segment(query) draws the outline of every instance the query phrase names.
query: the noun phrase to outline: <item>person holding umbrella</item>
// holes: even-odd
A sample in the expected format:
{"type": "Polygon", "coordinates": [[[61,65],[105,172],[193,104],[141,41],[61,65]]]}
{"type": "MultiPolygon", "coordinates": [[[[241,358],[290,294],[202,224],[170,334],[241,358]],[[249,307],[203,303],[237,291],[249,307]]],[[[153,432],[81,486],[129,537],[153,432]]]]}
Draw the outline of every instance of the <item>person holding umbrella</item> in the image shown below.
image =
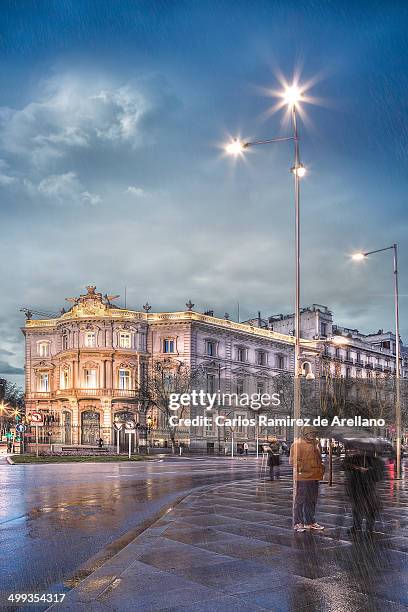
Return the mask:
{"type": "Polygon", "coordinates": [[[346,456],[343,462],[343,467],[346,474],[346,490],[351,501],[353,521],[353,525],[349,531],[350,534],[357,534],[361,532],[364,518],[366,522],[366,530],[370,535],[373,531],[375,522],[380,506],[379,498],[376,486],[378,482],[383,479],[384,471],[383,461],[375,456],[375,444],[372,439],[363,439],[345,440],[346,456]]]}

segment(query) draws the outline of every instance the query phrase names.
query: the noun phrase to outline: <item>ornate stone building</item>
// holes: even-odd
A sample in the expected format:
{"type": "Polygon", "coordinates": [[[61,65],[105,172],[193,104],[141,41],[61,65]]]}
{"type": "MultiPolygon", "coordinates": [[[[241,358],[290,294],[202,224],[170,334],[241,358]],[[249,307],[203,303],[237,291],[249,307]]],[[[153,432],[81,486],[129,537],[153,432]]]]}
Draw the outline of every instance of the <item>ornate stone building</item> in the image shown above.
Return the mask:
{"type": "MultiPolygon", "coordinates": [[[[112,303],[114,296],[103,296],[92,286],[88,286],[87,293],[77,298],[68,298],[72,305],[68,312],[62,311],[60,316],[52,319],[33,319],[30,312],[23,330],[26,342],[25,365],[27,414],[37,410],[44,413],[46,425],[42,430],[44,438],[56,444],[95,444],[101,436],[108,446],[117,442],[113,421],[134,417],[141,423],[145,421],[139,394],[141,383],[158,360],[171,365],[185,364],[193,368],[201,367],[205,373],[207,390],[213,392],[221,388],[226,392],[249,393],[271,393],[273,379],[278,373],[293,372],[293,337],[247,323],[240,323],[193,311],[194,305],[189,302],[184,312],[152,313],[148,304],[141,312],[117,307],[112,303]]],[[[178,430],[178,441],[195,448],[221,451],[228,433],[209,428],[183,429],[178,430]]],[[[168,432],[159,412],[152,410],[149,443],[164,446],[168,440],[168,432]]],[[[317,344],[309,339],[303,346],[302,370],[305,375],[316,370],[317,344]]],[[[239,443],[255,437],[253,429],[243,427],[236,432],[235,440],[239,443]]],[[[239,414],[249,417],[248,410],[240,409],[239,414]]],[[[124,434],[120,433],[120,443],[124,445],[124,434]]],[[[280,431],[283,438],[287,432],[280,431]]]]}

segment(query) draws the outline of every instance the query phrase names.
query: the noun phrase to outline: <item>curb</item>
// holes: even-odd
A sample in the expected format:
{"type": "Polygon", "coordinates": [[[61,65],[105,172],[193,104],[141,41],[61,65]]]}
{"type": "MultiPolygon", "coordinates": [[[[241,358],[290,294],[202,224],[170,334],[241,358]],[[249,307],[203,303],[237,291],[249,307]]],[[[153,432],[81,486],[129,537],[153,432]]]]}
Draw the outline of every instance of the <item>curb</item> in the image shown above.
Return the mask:
{"type": "MultiPolygon", "coordinates": [[[[182,501],[191,495],[201,491],[212,490],[225,486],[226,483],[218,483],[220,484],[205,485],[193,489],[178,497],[172,502],[168,503],[149,519],[145,521],[137,527],[131,530],[107,546],[98,553],[89,559],[76,570],[72,576],[64,580],[63,585],[69,588],[67,595],[78,587],[83,581],[110,561],[128,545],[135,541],[146,531],[151,528],[167,513],[178,505],[182,501]]],[[[238,482],[244,482],[251,479],[236,480],[227,483],[232,484],[238,482]]],[[[54,604],[44,611],[56,609],[57,604],[54,604]]]]}
{"type": "Polygon", "coordinates": [[[15,465],[15,464],[12,460],[10,456],[6,456],[6,462],[10,464],[11,465],[15,465]]]}

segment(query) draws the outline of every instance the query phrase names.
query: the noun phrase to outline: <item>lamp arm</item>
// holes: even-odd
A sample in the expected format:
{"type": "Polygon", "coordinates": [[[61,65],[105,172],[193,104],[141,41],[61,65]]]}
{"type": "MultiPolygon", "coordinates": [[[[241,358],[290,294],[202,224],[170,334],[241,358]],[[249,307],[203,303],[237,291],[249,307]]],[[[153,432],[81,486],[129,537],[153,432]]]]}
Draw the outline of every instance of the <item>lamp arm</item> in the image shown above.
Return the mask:
{"type": "Polygon", "coordinates": [[[292,136],[288,136],[290,137],[279,137],[271,139],[248,142],[244,143],[243,148],[248,148],[254,146],[273,143],[278,142],[294,140],[296,139],[292,136]]]}

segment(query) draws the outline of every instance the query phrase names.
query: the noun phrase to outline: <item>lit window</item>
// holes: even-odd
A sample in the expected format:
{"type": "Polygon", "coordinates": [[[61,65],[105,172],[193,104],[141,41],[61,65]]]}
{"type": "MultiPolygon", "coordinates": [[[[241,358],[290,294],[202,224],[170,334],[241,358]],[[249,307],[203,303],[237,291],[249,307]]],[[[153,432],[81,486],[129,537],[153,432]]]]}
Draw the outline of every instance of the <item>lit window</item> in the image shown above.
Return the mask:
{"type": "Polygon", "coordinates": [[[175,351],[175,344],[174,339],[164,339],[163,344],[163,352],[166,353],[174,353],[175,351]]]}
{"type": "Polygon", "coordinates": [[[121,348],[125,348],[130,349],[131,347],[131,334],[127,332],[120,332],[119,339],[119,344],[121,348]]]}
{"type": "Polygon", "coordinates": [[[131,387],[131,374],[130,370],[121,368],[120,370],[119,368],[119,389],[125,390],[129,390],[131,387]]]}
{"type": "Polygon", "coordinates": [[[49,390],[49,374],[47,373],[41,373],[39,376],[39,391],[44,392],[48,392],[49,390]]]}
{"type": "Polygon", "coordinates": [[[96,345],[96,333],[94,332],[86,332],[85,337],[85,346],[89,348],[95,347],[96,345]]]}
{"type": "Polygon", "coordinates": [[[97,387],[96,378],[97,380],[97,373],[96,369],[85,369],[84,372],[84,376],[85,388],[92,389],[96,389],[97,387]]]}
{"type": "Polygon", "coordinates": [[[45,357],[49,356],[49,343],[47,342],[40,342],[38,345],[38,355],[41,357],[45,357]]]}
{"type": "Polygon", "coordinates": [[[61,389],[68,389],[69,387],[69,375],[68,370],[63,370],[61,374],[61,378],[60,383],[61,389]]]}
{"type": "Polygon", "coordinates": [[[206,346],[206,352],[208,356],[215,356],[216,354],[216,343],[213,341],[207,341],[206,346]]]}

